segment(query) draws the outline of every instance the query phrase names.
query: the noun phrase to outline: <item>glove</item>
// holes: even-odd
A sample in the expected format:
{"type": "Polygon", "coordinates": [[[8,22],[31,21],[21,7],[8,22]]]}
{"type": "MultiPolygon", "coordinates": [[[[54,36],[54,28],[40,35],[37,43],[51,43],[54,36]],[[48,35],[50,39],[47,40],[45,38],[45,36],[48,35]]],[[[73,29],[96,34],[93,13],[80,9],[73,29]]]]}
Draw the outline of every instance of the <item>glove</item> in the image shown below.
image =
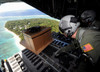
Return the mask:
{"type": "Polygon", "coordinates": [[[74,49],[74,45],[70,44],[72,45],[69,45],[65,47],[62,48],[55,53],[55,57],[57,57],[61,55],[63,52],[63,54],[71,51],[74,49]]]}
{"type": "Polygon", "coordinates": [[[78,41],[74,39],[71,44],[67,46],[62,48],[55,53],[55,57],[61,56],[59,55],[62,53],[66,53],[74,50],[80,48],[80,45],[78,41]]]}

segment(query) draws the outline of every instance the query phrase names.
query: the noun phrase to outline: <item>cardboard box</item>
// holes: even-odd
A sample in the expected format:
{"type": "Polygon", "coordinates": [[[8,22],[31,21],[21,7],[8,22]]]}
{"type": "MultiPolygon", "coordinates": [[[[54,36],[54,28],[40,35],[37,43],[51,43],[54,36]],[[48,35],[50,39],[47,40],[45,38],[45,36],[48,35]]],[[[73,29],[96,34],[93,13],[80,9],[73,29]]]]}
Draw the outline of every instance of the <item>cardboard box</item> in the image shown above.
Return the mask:
{"type": "Polygon", "coordinates": [[[41,29],[36,32],[32,31],[34,32],[29,32],[29,29],[28,29],[23,32],[26,43],[27,43],[28,47],[27,49],[28,49],[35,53],[36,54],[38,54],[48,46],[53,40],[51,34],[51,28],[49,27],[41,27],[39,28],[41,29]]]}

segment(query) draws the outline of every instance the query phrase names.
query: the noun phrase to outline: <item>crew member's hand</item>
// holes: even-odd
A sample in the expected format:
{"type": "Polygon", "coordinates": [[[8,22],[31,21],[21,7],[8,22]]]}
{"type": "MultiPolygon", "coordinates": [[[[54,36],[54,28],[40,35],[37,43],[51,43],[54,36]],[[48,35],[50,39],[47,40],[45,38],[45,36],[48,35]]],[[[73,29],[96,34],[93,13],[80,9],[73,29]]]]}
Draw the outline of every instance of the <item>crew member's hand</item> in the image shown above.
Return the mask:
{"type": "Polygon", "coordinates": [[[62,53],[66,53],[72,51],[74,46],[72,44],[70,45],[69,45],[65,47],[62,48],[55,53],[55,57],[59,57],[62,53]]]}

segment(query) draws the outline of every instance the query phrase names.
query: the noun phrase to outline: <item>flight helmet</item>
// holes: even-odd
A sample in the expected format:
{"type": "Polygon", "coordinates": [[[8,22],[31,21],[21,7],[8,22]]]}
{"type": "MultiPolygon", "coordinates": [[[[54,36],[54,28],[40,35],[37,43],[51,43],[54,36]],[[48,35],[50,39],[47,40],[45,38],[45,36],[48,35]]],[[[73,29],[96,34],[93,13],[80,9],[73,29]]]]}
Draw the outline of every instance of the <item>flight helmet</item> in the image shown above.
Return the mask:
{"type": "Polygon", "coordinates": [[[64,33],[68,36],[72,36],[75,32],[79,26],[80,24],[81,23],[77,22],[77,18],[73,15],[68,15],[64,17],[60,20],[59,26],[59,30],[63,33],[64,33]]]}
{"type": "Polygon", "coordinates": [[[86,24],[92,24],[90,23],[94,22],[96,15],[96,13],[92,10],[88,10],[84,11],[81,15],[81,21],[86,24]]]}

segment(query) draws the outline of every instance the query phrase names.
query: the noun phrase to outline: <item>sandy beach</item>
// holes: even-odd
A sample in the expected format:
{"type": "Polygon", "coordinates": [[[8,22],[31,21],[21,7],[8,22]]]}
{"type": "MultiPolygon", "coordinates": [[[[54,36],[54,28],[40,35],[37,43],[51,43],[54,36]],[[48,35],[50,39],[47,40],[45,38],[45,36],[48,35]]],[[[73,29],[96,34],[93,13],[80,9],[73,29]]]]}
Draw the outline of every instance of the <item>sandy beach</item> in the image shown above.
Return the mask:
{"type": "Polygon", "coordinates": [[[6,31],[14,35],[15,40],[16,44],[20,50],[26,49],[25,48],[22,44],[21,46],[20,42],[21,40],[18,35],[17,35],[13,32],[9,30],[6,28],[5,29],[6,31]]]}

